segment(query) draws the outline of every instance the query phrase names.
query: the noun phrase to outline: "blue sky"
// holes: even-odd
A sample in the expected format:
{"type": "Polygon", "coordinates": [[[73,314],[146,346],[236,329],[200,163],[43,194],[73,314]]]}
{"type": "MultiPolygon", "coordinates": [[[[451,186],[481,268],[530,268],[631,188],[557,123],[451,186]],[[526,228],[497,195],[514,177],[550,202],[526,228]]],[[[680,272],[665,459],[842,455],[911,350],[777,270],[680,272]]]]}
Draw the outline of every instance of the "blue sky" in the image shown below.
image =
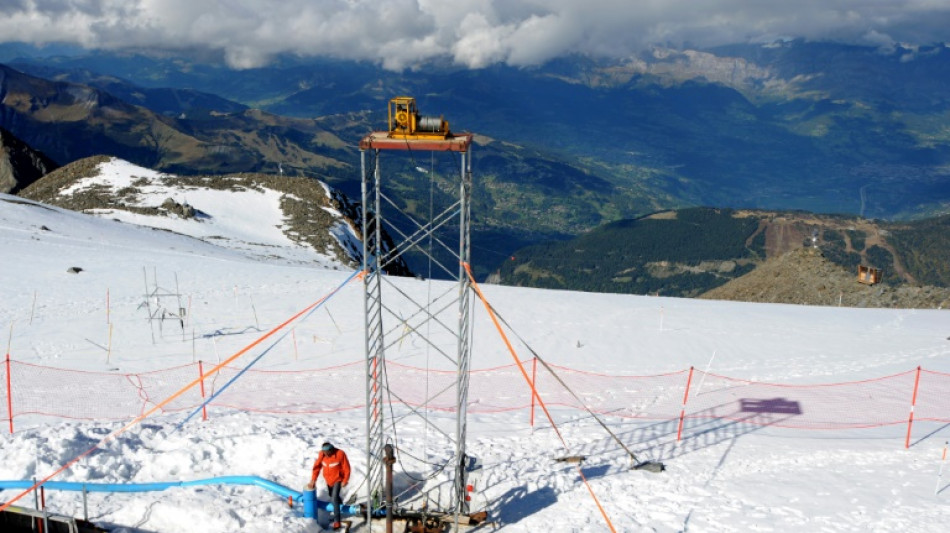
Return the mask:
{"type": "Polygon", "coordinates": [[[765,42],[796,37],[889,47],[899,42],[912,45],[950,42],[950,0],[371,0],[0,0],[0,40],[35,43],[67,42],[93,48],[205,49],[221,52],[230,65],[239,69],[264,65],[277,54],[284,53],[374,61],[392,69],[409,68],[433,59],[446,59],[475,69],[497,63],[526,67],[568,54],[621,57],[658,45],[702,47],[739,42],[765,42]]]}

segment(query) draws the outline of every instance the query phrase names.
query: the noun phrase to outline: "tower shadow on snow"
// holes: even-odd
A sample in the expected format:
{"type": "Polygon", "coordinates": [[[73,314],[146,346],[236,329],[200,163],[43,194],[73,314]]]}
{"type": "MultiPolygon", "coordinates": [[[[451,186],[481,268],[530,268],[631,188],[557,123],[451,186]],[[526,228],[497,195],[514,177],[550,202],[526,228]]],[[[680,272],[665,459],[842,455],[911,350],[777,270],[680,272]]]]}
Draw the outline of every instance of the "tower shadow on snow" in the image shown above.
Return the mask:
{"type": "Polygon", "coordinates": [[[526,486],[519,486],[510,489],[497,500],[498,518],[502,524],[513,524],[544,509],[557,502],[557,494],[552,487],[544,487],[534,491],[529,491],[526,486]]]}

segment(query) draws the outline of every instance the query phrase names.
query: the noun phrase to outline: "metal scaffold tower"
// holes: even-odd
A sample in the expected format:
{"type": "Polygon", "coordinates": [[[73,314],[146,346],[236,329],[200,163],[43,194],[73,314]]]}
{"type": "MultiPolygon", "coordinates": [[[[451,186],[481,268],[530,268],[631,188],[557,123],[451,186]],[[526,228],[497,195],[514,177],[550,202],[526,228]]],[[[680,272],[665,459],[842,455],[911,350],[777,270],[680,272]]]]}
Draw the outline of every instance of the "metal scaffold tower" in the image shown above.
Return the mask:
{"type": "MultiPolygon", "coordinates": [[[[366,371],[367,485],[367,521],[374,509],[379,509],[384,491],[384,448],[390,443],[400,455],[397,426],[412,421],[418,427],[419,421],[443,449],[443,465],[431,467],[452,479],[450,507],[441,509],[459,515],[468,512],[466,485],[466,428],[471,342],[472,303],[470,282],[463,265],[470,263],[471,148],[472,134],[452,135],[443,119],[418,116],[411,98],[396,98],[390,103],[390,131],[371,133],[360,142],[363,210],[362,214],[366,371]],[[460,164],[439,183],[439,193],[445,202],[436,209],[417,209],[411,214],[388,194],[395,184],[383,176],[380,154],[387,151],[408,152],[408,156],[446,153],[460,164]],[[386,355],[397,351],[407,337],[455,373],[455,383],[430,390],[426,375],[416,383],[390,383],[386,355]],[[438,273],[429,275],[429,289],[423,298],[409,284],[418,282],[385,274],[387,266],[409,253],[421,254],[438,273]],[[429,416],[428,402],[454,394],[455,420],[443,412],[439,417],[429,416]],[[434,276],[444,280],[432,291],[434,276]],[[406,389],[413,390],[412,398],[404,397],[406,389]]],[[[428,504],[447,505],[427,499],[428,504]]],[[[420,167],[409,171],[424,172],[420,167]]]]}

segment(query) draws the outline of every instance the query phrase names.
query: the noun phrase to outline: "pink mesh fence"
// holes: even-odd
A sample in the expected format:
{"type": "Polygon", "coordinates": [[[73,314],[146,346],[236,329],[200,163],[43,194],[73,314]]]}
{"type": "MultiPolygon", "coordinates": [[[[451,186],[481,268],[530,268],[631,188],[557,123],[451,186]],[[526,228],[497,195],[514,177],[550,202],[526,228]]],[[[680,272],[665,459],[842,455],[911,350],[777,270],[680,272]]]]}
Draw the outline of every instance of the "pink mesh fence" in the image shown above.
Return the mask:
{"type": "MultiPolygon", "coordinates": [[[[688,401],[687,418],[716,418],[732,420],[760,419],[767,418],[770,426],[806,429],[838,429],[876,427],[907,422],[913,392],[916,370],[895,375],[863,381],[813,385],[789,385],[747,381],[711,374],[696,373],[688,401]],[[700,381],[701,386],[696,386],[696,380],[700,381]]],[[[944,401],[945,406],[950,407],[950,402],[944,401]]]]}
{"type": "Polygon", "coordinates": [[[947,422],[950,417],[950,374],[935,371],[921,370],[920,380],[916,408],[916,419],[940,422],[947,422]]]}
{"type": "MultiPolygon", "coordinates": [[[[907,424],[909,441],[912,420],[950,423],[950,374],[920,369],[863,381],[810,385],[763,383],[692,370],[649,376],[621,376],[588,372],[552,365],[549,370],[535,360],[526,361],[524,368],[546,406],[589,410],[602,415],[636,419],[658,420],[684,428],[696,427],[711,419],[752,425],[821,430],[864,428],[907,424]]],[[[16,416],[39,415],[70,419],[116,420],[134,418],[190,384],[197,383],[161,409],[172,413],[195,409],[217,393],[207,407],[280,414],[311,414],[363,409],[365,405],[365,370],[363,361],[322,369],[294,371],[249,370],[226,389],[222,389],[241,369],[226,368],[201,380],[203,368],[196,364],[137,374],[123,374],[66,370],[9,360],[0,368],[5,404],[0,412],[12,433],[16,416]]],[[[533,422],[536,405],[530,386],[516,364],[470,372],[468,413],[492,413],[530,409],[533,422]]],[[[455,410],[455,371],[435,371],[389,363],[384,374],[393,402],[440,411],[455,410]]]]}
{"type": "MultiPolygon", "coordinates": [[[[247,411],[286,414],[328,413],[346,410],[362,409],[365,404],[364,366],[362,361],[340,366],[315,370],[291,371],[260,371],[250,370],[216,397],[209,405],[247,411]]],[[[241,370],[225,367],[220,373],[205,380],[207,395],[212,396],[241,370]]]]}

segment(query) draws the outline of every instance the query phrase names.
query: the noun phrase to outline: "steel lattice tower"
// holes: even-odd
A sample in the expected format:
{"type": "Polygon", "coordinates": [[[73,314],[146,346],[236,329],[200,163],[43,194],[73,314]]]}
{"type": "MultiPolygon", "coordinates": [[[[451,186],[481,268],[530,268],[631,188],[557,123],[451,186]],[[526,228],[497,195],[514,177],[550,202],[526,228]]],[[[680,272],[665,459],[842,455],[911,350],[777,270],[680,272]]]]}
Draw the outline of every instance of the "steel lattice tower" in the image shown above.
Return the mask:
{"type": "MultiPolygon", "coordinates": [[[[466,454],[467,408],[471,346],[472,299],[470,282],[464,266],[470,262],[471,248],[470,232],[471,158],[472,134],[462,134],[438,140],[389,139],[387,132],[374,132],[361,141],[362,211],[365,337],[367,501],[370,514],[383,493],[383,448],[396,432],[396,425],[406,418],[415,417],[421,420],[450,447],[452,460],[444,469],[453,475],[453,511],[458,515],[468,513],[465,473],[466,454]],[[454,430],[437,426],[417,404],[411,405],[390,388],[387,372],[387,351],[405,336],[407,331],[453,366],[456,416],[454,430]],[[441,190],[452,195],[450,204],[437,212],[430,211],[428,220],[406,215],[386,194],[388,184],[381,171],[381,152],[391,150],[425,153],[455,152],[460,160],[457,179],[449,177],[452,191],[441,190]],[[409,294],[398,280],[385,275],[386,267],[410,251],[423,253],[451,285],[450,290],[434,297],[430,292],[425,299],[409,294]],[[409,231],[389,223],[390,216],[411,220],[409,231]],[[446,229],[458,226],[458,242],[444,236],[446,229]],[[384,231],[394,239],[386,241],[384,231]],[[440,254],[433,253],[433,246],[438,247],[440,254]],[[439,335],[429,335],[433,327],[439,335]]],[[[443,389],[429,396],[443,395],[449,392],[443,389]]]]}

